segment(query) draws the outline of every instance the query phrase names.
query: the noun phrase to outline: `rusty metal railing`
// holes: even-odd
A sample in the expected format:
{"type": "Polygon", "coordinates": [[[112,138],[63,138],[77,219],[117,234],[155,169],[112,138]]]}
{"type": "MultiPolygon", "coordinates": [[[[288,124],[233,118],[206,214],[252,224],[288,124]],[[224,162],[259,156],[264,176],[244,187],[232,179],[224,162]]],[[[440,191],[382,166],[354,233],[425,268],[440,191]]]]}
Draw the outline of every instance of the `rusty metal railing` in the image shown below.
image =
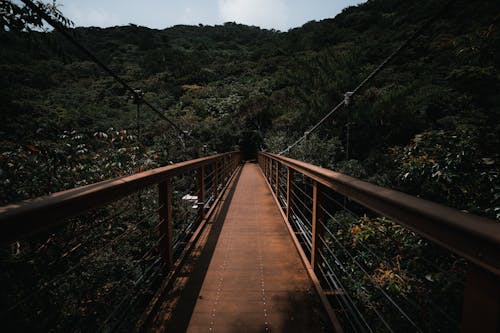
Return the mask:
{"type": "Polygon", "coordinates": [[[258,161],[299,249],[315,279],[319,279],[326,299],[336,311],[345,331],[427,331],[498,332],[500,328],[500,222],[473,215],[372,184],[329,170],[289,158],[269,153],[259,153],[258,161]],[[402,239],[390,239],[394,249],[382,249],[369,241],[381,239],[367,232],[377,227],[389,237],[396,235],[411,243],[413,253],[396,254],[384,259],[385,251],[407,250],[402,239]],[[401,258],[412,258],[403,263],[401,258]],[[423,296],[415,300],[411,296],[423,296]],[[464,282],[460,279],[464,272],[464,282]]]}
{"type": "Polygon", "coordinates": [[[86,331],[122,329],[129,330],[135,325],[129,318],[142,315],[136,303],[144,302],[142,311],[148,304],[147,299],[166,276],[179,267],[179,263],[189,250],[223,192],[241,164],[240,152],[232,152],[192,160],[142,172],[136,174],[56,193],[45,197],[0,207],[0,282],[7,290],[0,298],[0,317],[3,329],[19,331],[45,330],[64,331],[81,330],[86,331]]]}

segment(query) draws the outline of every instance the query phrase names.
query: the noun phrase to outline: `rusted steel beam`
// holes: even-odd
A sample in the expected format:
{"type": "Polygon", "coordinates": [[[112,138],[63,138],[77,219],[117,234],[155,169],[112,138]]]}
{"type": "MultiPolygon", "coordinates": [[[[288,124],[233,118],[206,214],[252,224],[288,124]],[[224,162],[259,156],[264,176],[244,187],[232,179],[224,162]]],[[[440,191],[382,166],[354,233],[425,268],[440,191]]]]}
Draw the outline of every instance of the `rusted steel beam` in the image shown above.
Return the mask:
{"type": "Polygon", "coordinates": [[[265,157],[265,163],[266,169],[265,167],[264,173],[266,180],[268,180],[270,159],[266,156],[265,157]]]}
{"type": "Polygon", "coordinates": [[[291,202],[292,198],[291,194],[293,183],[293,173],[294,173],[293,169],[289,168],[287,168],[287,182],[286,186],[287,192],[287,197],[286,214],[286,218],[288,222],[290,217],[291,211],[291,202]]]}
{"type": "Polygon", "coordinates": [[[264,175],[267,180],[268,169],[269,167],[268,162],[269,160],[267,156],[264,156],[263,159],[265,168],[264,169],[264,175]]]}
{"type": "Polygon", "coordinates": [[[271,180],[270,177],[272,170],[272,161],[269,157],[267,160],[268,163],[267,178],[270,184],[271,184],[271,180]]]}
{"type": "Polygon", "coordinates": [[[272,170],[272,160],[270,159],[268,159],[268,169],[269,167],[268,171],[267,176],[270,184],[272,184],[271,178],[272,170]]]}
{"type": "Polygon", "coordinates": [[[464,212],[405,194],[401,192],[374,185],[349,176],[310,164],[285,157],[267,153],[260,153],[267,157],[280,162],[292,169],[343,195],[380,214],[388,217],[400,224],[405,226],[427,239],[442,246],[450,251],[495,274],[500,277],[500,222],[464,212]]]}
{"type": "Polygon", "coordinates": [[[279,200],[279,178],[280,166],[278,162],[276,165],[275,183],[275,190],[276,196],[279,200]]]}
{"type": "Polygon", "coordinates": [[[213,171],[214,169],[213,176],[213,182],[212,180],[213,186],[213,191],[214,195],[217,195],[218,193],[219,175],[218,163],[216,160],[213,165],[213,171]]]}
{"type": "Polygon", "coordinates": [[[230,153],[225,153],[183,162],[131,175],[55,193],[48,196],[25,201],[0,207],[0,242],[12,241],[63,223],[63,219],[79,214],[91,208],[97,208],[126,196],[146,187],[160,183],[175,175],[186,173],[213,162],[230,153]]]}
{"type": "Polygon", "coordinates": [[[470,265],[469,270],[467,274],[463,306],[461,329],[462,333],[487,332],[500,332],[500,277],[493,274],[475,265],[470,265]]]}
{"type": "Polygon", "coordinates": [[[224,158],[222,158],[221,163],[222,164],[221,169],[221,183],[225,183],[224,182],[226,178],[226,159],[224,158]]]}
{"type": "Polygon", "coordinates": [[[270,170],[269,177],[272,191],[274,192],[274,188],[273,190],[274,184],[274,179],[273,174],[275,167],[275,161],[271,159],[270,162],[270,170]]]}

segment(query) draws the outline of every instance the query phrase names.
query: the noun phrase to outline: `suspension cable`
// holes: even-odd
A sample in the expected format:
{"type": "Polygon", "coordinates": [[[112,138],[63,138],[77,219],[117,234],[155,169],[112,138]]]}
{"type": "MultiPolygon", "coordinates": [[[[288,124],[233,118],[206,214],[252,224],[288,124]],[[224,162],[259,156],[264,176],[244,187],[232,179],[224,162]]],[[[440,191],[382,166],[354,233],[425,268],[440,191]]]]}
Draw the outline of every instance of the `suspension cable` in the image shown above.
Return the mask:
{"type": "Polygon", "coordinates": [[[100,60],[84,46],[73,37],[62,24],[56,21],[41,8],[30,0],[21,0],[24,4],[39,15],[50,25],[90,59],[131,93],[134,98],[140,99],[146,105],[156,114],[165,121],[180,134],[189,138],[195,142],[203,146],[203,143],[194,137],[188,132],[183,130],[142,96],[139,96],[139,92],[133,88],[100,60]]]}
{"type": "Polygon", "coordinates": [[[335,113],[342,105],[349,105],[351,98],[355,95],[369,82],[394,58],[415,39],[419,36],[422,31],[426,28],[444,12],[453,2],[453,0],[449,0],[431,17],[418,28],[405,40],[388,56],[363,80],[351,91],[344,93],[344,99],[341,101],[319,121],[294,142],[285,149],[278,153],[279,156],[287,153],[293,148],[303,141],[335,113]]]}

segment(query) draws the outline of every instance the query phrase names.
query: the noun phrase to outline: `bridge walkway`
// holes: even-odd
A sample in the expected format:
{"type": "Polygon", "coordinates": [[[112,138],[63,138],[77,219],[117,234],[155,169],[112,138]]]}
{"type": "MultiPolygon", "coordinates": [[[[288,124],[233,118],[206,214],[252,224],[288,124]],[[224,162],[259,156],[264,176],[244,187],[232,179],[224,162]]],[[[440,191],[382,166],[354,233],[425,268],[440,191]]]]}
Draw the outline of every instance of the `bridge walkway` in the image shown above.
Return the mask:
{"type": "Polygon", "coordinates": [[[173,313],[162,315],[170,317],[171,321],[155,327],[159,330],[197,332],[318,332],[329,331],[329,321],[306,270],[294,245],[284,221],[261,172],[257,164],[245,163],[230,194],[226,200],[227,210],[219,215],[222,219],[213,223],[211,233],[205,240],[196,263],[188,263],[185,267],[193,267],[194,271],[186,271],[181,275],[190,279],[184,293],[176,304],[173,313]],[[201,282],[201,286],[194,285],[201,282]]]}

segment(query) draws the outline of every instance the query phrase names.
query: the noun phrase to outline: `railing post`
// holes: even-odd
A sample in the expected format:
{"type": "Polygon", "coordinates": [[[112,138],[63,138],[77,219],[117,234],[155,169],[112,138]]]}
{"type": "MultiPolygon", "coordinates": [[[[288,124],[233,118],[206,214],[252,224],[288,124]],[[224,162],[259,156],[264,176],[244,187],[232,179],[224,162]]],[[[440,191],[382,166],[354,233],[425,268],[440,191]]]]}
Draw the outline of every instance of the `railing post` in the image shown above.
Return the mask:
{"type": "Polygon", "coordinates": [[[222,161],[221,174],[221,184],[224,186],[225,181],[226,177],[226,156],[222,157],[222,161]]]}
{"type": "Polygon", "coordinates": [[[269,159],[266,155],[265,160],[265,171],[266,179],[268,179],[269,171],[269,159]]]}
{"type": "Polygon", "coordinates": [[[197,185],[198,191],[197,195],[198,197],[197,202],[198,200],[199,217],[200,221],[201,221],[204,215],[205,197],[205,181],[204,176],[205,178],[204,166],[202,166],[198,168],[197,173],[197,185]]]}
{"type": "Polygon", "coordinates": [[[271,180],[270,178],[272,167],[272,159],[270,158],[268,158],[268,163],[267,178],[270,184],[271,184],[271,180]]]}
{"type": "Polygon", "coordinates": [[[276,167],[275,184],[275,189],[276,197],[278,200],[279,203],[279,177],[280,165],[278,161],[276,161],[276,167]]]}
{"type": "Polygon", "coordinates": [[[223,160],[224,179],[224,185],[229,175],[228,170],[228,163],[229,165],[227,158],[227,156],[225,156],[223,160]]]}
{"type": "Polygon", "coordinates": [[[263,172],[266,177],[267,174],[267,158],[264,156],[262,156],[262,158],[263,172]]]}
{"type": "Polygon", "coordinates": [[[269,182],[271,186],[271,190],[272,190],[273,182],[273,176],[274,162],[271,158],[270,161],[270,165],[269,178],[269,182]]]}
{"type": "Polygon", "coordinates": [[[264,174],[267,180],[268,166],[268,161],[267,156],[265,156],[263,157],[264,169],[264,174]]]}
{"type": "Polygon", "coordinates": [[[313,182],[312,223],[312,240],[311,261],[311,265],[316,273],[318,267],[319,267],[321,261],[321,257],[319,253],[321,246],[321,238],[323,231],[324,215],[320,205],[321,205],[322,198],[320,185],[315,181],[313,182]]]}
{"type": "Polygon", "coordinates": [[[265,177],[267,177],[268,167],[268,161],[266,156],[263,156],[263,161],[264,171],[265,177]]]}
{"type": "Polygon", "coordinates": [[[288,170],[287,175],[287,181],[286,188],[287,192],[286,197],[287,202],[286,211],[286,217],[288,222],[290,222],[291,206],[292,195],[291,194],[293,183],[293,178],[294,170],[289,167],[286,169],[288,170]]]}
{"type": "Polygon", "coordinates": [[[214,164],[213,179],[212,184],[213,182],[213,190],[214,196],[217,196],[218,194],[218,160],[215,160],[214,164]]]}
{"type": "Polygon", "coordinates": [[[477,332],[494,333],[500,332],[500,278],[492,273],[472,263],[469,266],[466,281],[462,313],[461,333],[477,332]]]}
{"type": "Polygon", "coordinates": [[[160,253],[164,260],[168,269],[171,267],[173,262],[172,235],[172,186],[171,177],[166,180],[158,184],[159,202],[159,218],[160,216],[159,232],[160,240],[159,245],[159,249],[160,253]]]}

